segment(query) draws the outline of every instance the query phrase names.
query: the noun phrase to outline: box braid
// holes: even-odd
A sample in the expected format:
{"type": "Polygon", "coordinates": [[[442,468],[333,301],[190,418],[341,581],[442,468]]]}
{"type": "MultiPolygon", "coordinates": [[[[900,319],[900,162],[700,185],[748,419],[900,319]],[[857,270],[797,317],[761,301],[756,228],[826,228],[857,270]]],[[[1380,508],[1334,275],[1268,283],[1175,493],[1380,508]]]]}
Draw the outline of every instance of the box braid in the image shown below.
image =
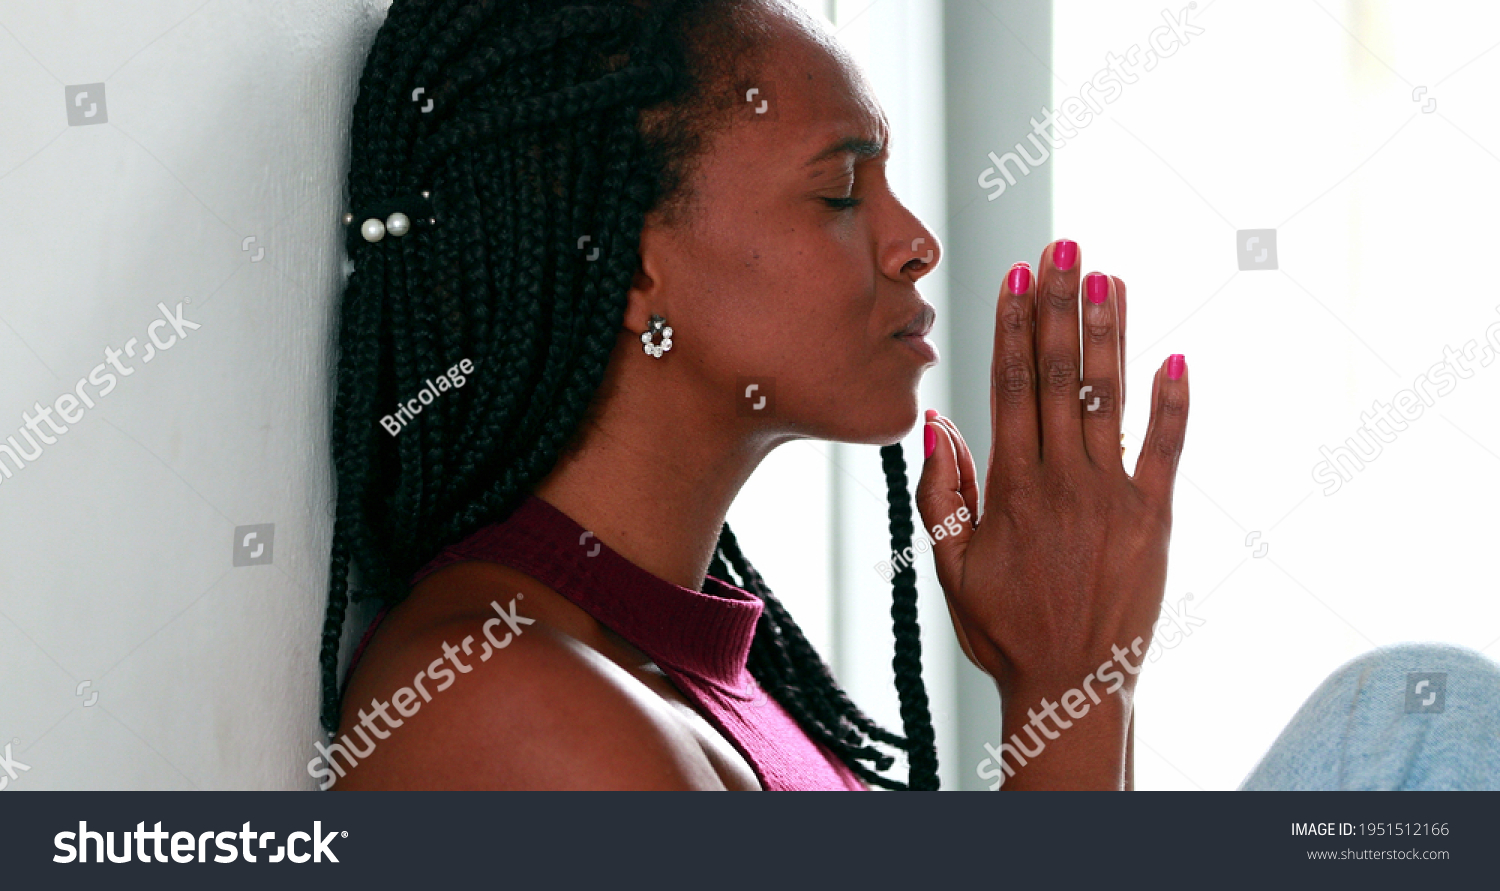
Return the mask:
{"type": "MultiPolygon", "coordinates": [[[[349,206],[358,212],[428,191],[433,223],[372,243],[350,242],[352,267],[339,308],[337,384],[330,427],[337,487],[327,610],[322,633],[322,726],[335,733],[340,716],[339,648],[349,602],[375,598],[390,604],[408,595],[406,579],[446,546],[510,515],[577,437],[591,415],[623,318],[647,213],[674,220],[687,200],[688,168],[734,104],[734,91],[718,87],[744,79],[761,33],[749,0],[599,0],[572,6],[562,0],[394,0],[367,56],[350,125],[349,206]],[[465,358],[474,368],[466,383],[435,400],[393,437],[378,423],[384,409],[465,358]]],[[[905,736],[884,730],[856,708],[724,525],[709,573],[744,587],[765,602],[747,665],[755,679],[817,740],[866,781],[888,789],[937,789],[937,761],[920,660],[914,569],[908,567],[893,578],[897,684],[905,736]],[[911,772],[905,785],[878,774],[895,763],[876,743],[905,751],[911,772]]],[[[881,449],[889,489],[891,538],[897,552],[911,546],[912,511],[901,447],[881,449]]]]}

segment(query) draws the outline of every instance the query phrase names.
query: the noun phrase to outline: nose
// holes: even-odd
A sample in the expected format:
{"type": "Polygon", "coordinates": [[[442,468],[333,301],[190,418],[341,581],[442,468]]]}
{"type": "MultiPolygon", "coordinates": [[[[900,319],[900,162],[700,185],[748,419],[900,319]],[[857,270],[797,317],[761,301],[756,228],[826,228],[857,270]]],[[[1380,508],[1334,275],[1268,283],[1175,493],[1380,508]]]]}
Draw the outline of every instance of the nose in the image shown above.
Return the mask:
{"type": "Polygon", "coordinates": [[[908,257],[900,268],[901,275],[915,282],[935,268],[941,256],[942,248],[936,237],[930,233],[911,238],[908,257]]]}

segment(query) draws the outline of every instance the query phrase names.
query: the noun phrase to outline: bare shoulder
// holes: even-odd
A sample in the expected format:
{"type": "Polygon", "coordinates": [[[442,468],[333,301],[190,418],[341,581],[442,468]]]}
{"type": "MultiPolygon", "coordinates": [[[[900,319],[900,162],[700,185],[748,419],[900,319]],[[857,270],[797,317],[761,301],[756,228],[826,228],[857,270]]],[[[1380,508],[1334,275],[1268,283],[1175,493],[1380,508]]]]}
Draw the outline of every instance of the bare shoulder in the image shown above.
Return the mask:
{"type": "Polygon", "coordinates": [[[717,789],[724,784],[669,706],[616,663],[557,626],[568,626],[570,617],[535,589],[528,594],[513,592],[509,600],[492,599],[483,610],[435,596],[426,608],[393,612],[376,635],[351,681],[336,742],[365,754],[352,766],[332,749],[344,771],[334,789],[717,789]]]}

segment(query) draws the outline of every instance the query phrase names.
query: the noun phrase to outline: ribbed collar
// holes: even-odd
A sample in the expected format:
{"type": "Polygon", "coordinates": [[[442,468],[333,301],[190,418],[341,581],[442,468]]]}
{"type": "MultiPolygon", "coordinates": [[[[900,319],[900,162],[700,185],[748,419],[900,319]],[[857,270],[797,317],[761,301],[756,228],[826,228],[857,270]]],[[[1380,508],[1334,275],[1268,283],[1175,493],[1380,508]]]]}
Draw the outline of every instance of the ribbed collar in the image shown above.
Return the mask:
{"type": "Polygon", "coordinates": [[[709,575],[702,591],[695,591],[658,577],[625,558],[550,503],[531,493],[507,520],[486,527],[443,551],[412,578],[412,584],[443,566],[468,560],[495,561],[530,575],[558,592],[651,657],[663,669],[671,668],[703,678],[728,691],[743,693],[751,681],[745,665],[763,604],[756,596],[709,575]]]}

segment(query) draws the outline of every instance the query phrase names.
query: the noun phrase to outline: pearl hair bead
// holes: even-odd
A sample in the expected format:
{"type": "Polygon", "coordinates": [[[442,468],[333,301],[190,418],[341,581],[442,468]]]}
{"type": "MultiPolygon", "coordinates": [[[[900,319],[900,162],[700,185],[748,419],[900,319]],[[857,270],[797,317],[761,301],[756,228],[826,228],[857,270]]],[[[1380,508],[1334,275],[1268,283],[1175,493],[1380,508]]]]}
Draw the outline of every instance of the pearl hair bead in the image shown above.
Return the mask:
{"type": "MultiPolygon", "coordinates": [[[[421,215],[415,220],[400,210],[389,213],[384,220],[376,216],[368,216],[359,227],[360,236],[371,243],[382,241],[387,234],[400,237],[413,232],[417,225],[436,226],[437,220],[431,214],[430,208],[424,204],[432,195],[428,189],[420,192],[421,205],[414,205],[421,208],[421,215]]],[[[350,226],[359,218],[354,211],[347,211],[342,214],[341,219],[345,226],[350,226]]],[[[416,202],[416,195],[401,196],[393,202],[400,206],[402,202],[416,202]]]]}

